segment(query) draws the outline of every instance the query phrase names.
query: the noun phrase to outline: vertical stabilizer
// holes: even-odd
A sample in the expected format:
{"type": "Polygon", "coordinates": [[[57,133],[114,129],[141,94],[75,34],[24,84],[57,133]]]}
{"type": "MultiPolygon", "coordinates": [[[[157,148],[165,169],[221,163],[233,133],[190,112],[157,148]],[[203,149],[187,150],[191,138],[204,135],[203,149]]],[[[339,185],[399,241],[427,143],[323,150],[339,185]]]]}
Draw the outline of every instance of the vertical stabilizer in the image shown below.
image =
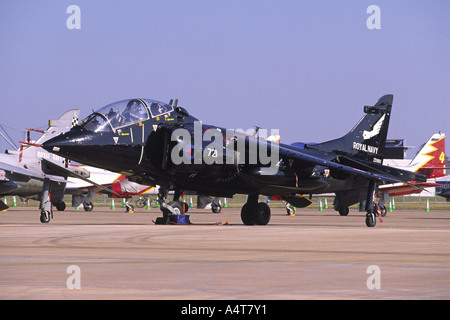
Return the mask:
{"type": "Polygon", "coordinates": [[[445,134],[440,132],[433,135],[423,146],[417,154],[411,161],[409,165],[414,172],[417,172],[425,175],[429,178],[436,178],[445,176],[445,134]]]}
{"type": "Polygon", "coordinates": [[[27,130],[42,132],[42,134],[37,141],[30,143],[32,141],[22,142],[19,151],[19,163],[21,163],[27,159],[27,162],[32,161],[37,158],[41,158],[44,153],[48,153],[39,147],[39,146],[46,141],[62,133],[69,131],[73,126],[77,124],[80,111],[79,109],[73,109],[64,113],[59,119],[55,120],[49,120],[49,125],[48,129],[44,131],[28,129],[27,130]],[[27,144],[32,145],[27,147],[27,144]]]}
{"type": "Polygon", "coordinates": [[[389,94],[381,97],[373,106],[364,106],[364,115],[351,131],[344,136],[340,138],[317,144],[307,144],[305,148],[318,150],[324,152],[330,152],[338,154],[350,156],[355,158],[373,161],[374,158],[380,159],[384,159],[384,152],[393,100],[393,95],[389,94]]]}

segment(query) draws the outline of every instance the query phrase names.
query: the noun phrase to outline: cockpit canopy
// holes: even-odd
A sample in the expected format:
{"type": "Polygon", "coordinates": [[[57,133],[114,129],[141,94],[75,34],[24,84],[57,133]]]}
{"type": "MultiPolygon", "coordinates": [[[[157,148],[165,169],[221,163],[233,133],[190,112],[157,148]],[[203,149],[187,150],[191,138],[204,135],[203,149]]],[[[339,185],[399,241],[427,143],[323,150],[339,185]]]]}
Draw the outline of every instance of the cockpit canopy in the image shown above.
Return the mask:
{"type": "Polygon", "coordinates": [[[130,100],[124,100],[113,103],[101,108],[80,122],[80,126],[86,130],[96,132],[104,132],[115,131],[122,127],[147,120],[151,117],[152,118],[158,117],[173,111],[173,106],[156,100],[146,99],[132,99],[130,100]]]}

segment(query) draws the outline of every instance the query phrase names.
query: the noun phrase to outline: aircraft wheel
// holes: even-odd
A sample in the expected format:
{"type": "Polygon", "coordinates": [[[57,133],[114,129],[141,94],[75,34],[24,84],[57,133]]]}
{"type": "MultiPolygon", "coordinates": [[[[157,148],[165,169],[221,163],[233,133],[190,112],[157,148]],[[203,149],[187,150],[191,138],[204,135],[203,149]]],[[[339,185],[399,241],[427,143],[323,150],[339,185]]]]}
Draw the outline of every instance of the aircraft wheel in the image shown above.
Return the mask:
{"type": "Polygon", "coordinates": [[[270,208],[266,203],[262,202],[261,202],[259,203],[258,203],[255,209],[254,214],[255,223],[258,225],[266,225],[269,223],[271,216],[271,212],[270,208]]]}
{"type": "Polygon", "coordinates": [[[295,208],[289,205],[288,204],[285,208],[287,212],[287,215],[291,215],[295,214],[295,210],[296,212],[295,208]]]}
{"type": "Polygon", "coordinates": [[[380,204],[379,209],[380,207],[380,213],[382,217],[385,217],[387,213],[387,210],[385,206],[381,206],[380,204]]]}
{"type": "Polygon", "coordinates": [[[215,213],[219,213],[221,212],[221,208],[222,208],[220,204],[213,202],[212,201],[211,208],[212,212],[215,213]]]}
{"type": "Polygon", "coordinates": [[[368,227],[375,227],[376,223],[376,217],[374,213],[372,212],[368,212],[366,215],[366,220],[365,220],[367,228],[368,227]]]}
{"type": "Polygon", "coordinates": [[[134,209],[135,209],[133,205],[129,204],[127,204],[126,207],[126,212],[129,213],[134,213],[134,209]]]}
{"type": "Polygon", "coordinates": [[[254,212],[253,208],[249,203],[245,203],[241,210],[241,218],[242,222],[246,225],[254,225],[256,222],[255,223],[254,212]]]}
{"type": "Polygon", "coordinates": [[[84,210],[88,212],[92,211],[94,207],[93,203],[91,202],[86,202],[86,200],[83,204],[84,210]]]}
{"type": "Polygon", "coordinates": [[[64,201],[61,201],[57,203],[56,202],[55,206],[58,211],[64,211],[66,209],[66,205],[64,201]]]}
{"type": "Polygon", "coordinates": [[[50,212],[46,210],[42,210],[41,213],[40,218],[40,222],[43,223],[49,223],[50,221],[50,212]]]}
{"type": "Polygon", "coordinates": [[[348,216],[349,212],[349,208],[347,207],[339,207],[339,211],[338,209],[340,216],[348,216]]]}

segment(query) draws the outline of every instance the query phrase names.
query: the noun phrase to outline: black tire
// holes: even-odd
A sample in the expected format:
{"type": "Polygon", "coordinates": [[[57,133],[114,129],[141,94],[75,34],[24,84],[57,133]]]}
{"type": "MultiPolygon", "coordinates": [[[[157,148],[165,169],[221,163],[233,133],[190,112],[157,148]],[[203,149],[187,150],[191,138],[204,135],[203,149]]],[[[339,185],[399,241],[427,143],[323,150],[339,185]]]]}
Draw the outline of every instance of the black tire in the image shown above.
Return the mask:
{"type": "Polygon", "coordinates": [[[49,223],[50,221],[50,212],[46,210],[42,210],[41,213],[40,218],[40,222],[43,223],[49,223]]]}
{"type": "Polygon", "coordinates": [[[366,220],[365,220],[367,228],[368,227],[375,227],[376,223],[376,217],[374,213],[372,213],[368,212],[366,215],[366,220]]]}
{"type": "Polygon", "coordinates": [[[241,218],[242,222],[246,225],[254,225],[256,222],[255,223],[254,212],[253,208],[249,203],[245,203],[241,210],[241,218]]]}
{"type": "Polygon", "coordinates": [[[83,203],[83,207],[85,211],[89,212],[93,210],[94,206],[92,202],[88,202],[86,201],[84,202],[83,203]]]}
{"type": "Polygon", "coordinates": [[[221,212],[221,208],[222,208],[220,204],[213,202],[212,201],[211,208],[212,212],[215,213],[219,213],[221,212]]]}
{"type": "Polygon", "coordinates": [[[57,209],[59,211],[64,211],[66,209],[66,205],[64,201],[59,201],[61,202],[55,203],[56,210],[57,209]]]}
{"type": "Polygon", "coordinates": [[[270,208],[266,203],[262,202],[261,202],[259,203],[258,203],[254,211],[254,216],[255,224],[258,225],[266,225],[269,223],[271,216],[271,212],[270,208]]]}
{"type": "Polygon", "coordinates": [[[380,208],[380,212],[382,217],[385,217],[387,213],[387,208],[384,206],[379,206],[380,208]]]}
{"type": "Polygon", "coordinates": [[[348,216],[349,212],[349,207],[339,207],[339,212],[340,216],[348,216]]]}

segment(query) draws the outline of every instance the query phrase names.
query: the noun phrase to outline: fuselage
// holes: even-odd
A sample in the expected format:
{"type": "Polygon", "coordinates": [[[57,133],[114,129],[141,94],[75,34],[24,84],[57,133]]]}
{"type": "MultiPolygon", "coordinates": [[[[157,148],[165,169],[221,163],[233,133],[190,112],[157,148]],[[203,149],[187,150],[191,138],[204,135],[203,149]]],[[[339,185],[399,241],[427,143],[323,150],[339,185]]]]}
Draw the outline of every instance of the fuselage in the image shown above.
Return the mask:
{"type": "MultiPolygon", "coordinates": [[[[236,193],[274,195],[332,192],[336,190],[360,188],[367,185],[367,180],[355,178],[347,180],[337,179],[318,170],[314,171],[314,166],[305,169],[305,174],[297,173],[289,169],[289,162],[279,150],[300,149],[295,146],[271,143],[263,139],[211,125],[203,124],[193,117],[183,108],[151,99],[131,99],[110,104],[93,113],[71,130],[44,143],[43,148],[59,155],[84,164],[126,174],[131,181],[151,185],[161,185],[168,188],[175,187],[182,190],[190,190],[206,194],[220,196],[231,196],[236,193]]],[[[334,155],[319,154],[320,156],[331,159],[334,155]]],[[[316,151],[305,151],[318,155],[316,151]]]]}

